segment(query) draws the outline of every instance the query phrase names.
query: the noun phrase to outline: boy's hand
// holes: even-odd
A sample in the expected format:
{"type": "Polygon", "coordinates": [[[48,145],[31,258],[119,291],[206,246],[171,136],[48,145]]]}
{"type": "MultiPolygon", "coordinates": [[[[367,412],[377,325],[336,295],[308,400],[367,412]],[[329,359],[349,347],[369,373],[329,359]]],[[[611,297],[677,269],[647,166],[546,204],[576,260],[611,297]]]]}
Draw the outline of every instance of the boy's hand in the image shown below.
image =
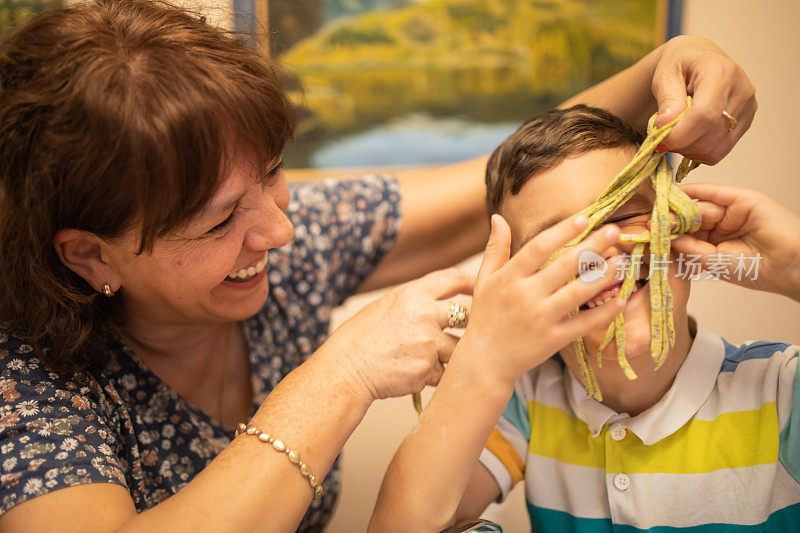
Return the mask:
{"type": "Polygon", "coordinates": [[[700,255],[703,266],[707,268],[710,262],[708,257],[717,254],[730,255],[734,262],[739,254],[749,257],[761,256],[757,278],[730,276],[730,282],[753,289],[781,294],[800,302],[800,219],[788,210],[759,192],[714,184],[681,184],[681,189],[696,200],[702,215],[702,223],[699,231],[690,235],[684,235],[673,241],[672,248],[678,252],[700,255]]]}
{"type": "Polygon", "coordinates": [[[493,372],[504,382],[512,384],[520,375],[541,363],[569,343],[596,328],[608,325],[624,306],[625,300],[616,298],[599,307],[583,311],[571,318],[568,313],[617,283],[615,260],[619,229],[612,225],[602,228],[547,266],[543,266],[550,256],[582,231],[589,224],[585,216],[571,217],[543,232],[525,245],[510,259],[511,232],[507,223],[499,214],[492,217],[492,231],[476,282],[469,323],[459,346],[469,347],[471,353],[482,354],[481,367],[487,372],[493,372]],[[589,282],[574,278],[579,275],[579,255],[588,250],[608,260],[605,275],[589,282]]]}
{"type": "Polygon", "coordinates": [[[703,38],[688,36],[679,36],[662,45],[660,58],[653,74],[652,89],[658,103],[659,116],[656,125],[663,125],[678,116],[685,109],[687,93],[693,96],[693,105],[663,141],[660,151],[670,150],[681,154],[695,161],[713,166],[726,156],[750,126],[758,106],[755,96],[755,88],[742,68],[713,42],[703,38]],[[724,110],[738,121],[731,131],[731,122],[722,114],[724,110]]]}

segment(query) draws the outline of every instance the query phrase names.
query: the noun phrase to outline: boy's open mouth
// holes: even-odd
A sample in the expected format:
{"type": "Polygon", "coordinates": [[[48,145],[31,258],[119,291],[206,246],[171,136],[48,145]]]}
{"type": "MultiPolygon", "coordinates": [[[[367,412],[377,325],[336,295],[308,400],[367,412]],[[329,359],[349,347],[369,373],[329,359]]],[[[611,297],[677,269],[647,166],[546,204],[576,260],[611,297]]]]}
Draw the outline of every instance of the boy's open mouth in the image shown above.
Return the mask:
{"type": "MultiPolygon", "coordinates": [[[[579,308],[581,310],[593,309],[603,305],[619,295],[622,284],[621,280],[619,283],[605,290],[579,308]]],[[[647,275],[645,272],[640,272],[639,277],[634,283],[634,289],[631,294],[631,297],[636,294],[644,287],[648,284],[647,275]]]]}

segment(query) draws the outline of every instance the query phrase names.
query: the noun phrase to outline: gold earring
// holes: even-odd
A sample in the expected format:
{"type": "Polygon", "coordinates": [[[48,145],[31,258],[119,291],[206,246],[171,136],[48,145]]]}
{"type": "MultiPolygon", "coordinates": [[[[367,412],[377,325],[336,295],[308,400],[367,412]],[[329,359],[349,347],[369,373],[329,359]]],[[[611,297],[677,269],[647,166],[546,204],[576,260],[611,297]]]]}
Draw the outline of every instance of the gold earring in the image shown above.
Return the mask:
{"type": "Polygon", "coordinates": [[[109,285],[110,284],[104,284],[102,288],[102,294],[107,297],[109,298],[113,296],[114,296],[114,292],[109,285]]]}

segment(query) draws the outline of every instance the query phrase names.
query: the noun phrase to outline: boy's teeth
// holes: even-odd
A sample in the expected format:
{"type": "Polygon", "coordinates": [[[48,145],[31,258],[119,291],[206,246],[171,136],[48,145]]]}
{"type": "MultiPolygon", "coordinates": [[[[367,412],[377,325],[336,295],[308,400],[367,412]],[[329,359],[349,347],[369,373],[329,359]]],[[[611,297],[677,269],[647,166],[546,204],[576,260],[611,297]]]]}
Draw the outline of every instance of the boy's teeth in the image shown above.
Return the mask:
{"type": "Polygon", "coordinates": [[[593,308],[603,305],[617,296],[620,292],[621,284],[618,284],[609,289],[607,289],[602,293],[591,300],[587,304],[588,307],[593,308]]]}

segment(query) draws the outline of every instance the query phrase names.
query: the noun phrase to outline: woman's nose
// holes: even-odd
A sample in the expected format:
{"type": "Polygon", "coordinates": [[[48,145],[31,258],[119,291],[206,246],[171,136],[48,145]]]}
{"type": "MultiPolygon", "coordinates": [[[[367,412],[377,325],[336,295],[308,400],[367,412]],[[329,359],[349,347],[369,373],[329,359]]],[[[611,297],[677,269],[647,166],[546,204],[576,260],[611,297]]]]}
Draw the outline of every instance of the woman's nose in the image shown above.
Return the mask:
{"type": "Polygon", "coordinates": [[[281,247],[289,243],[293,236],[293,225],[285,213],[270,195],[266,195],[262,208],[253,216],[251,224],[246,233],[244,241],[244,245],[248,248],[259,251],[281,247]]]}

